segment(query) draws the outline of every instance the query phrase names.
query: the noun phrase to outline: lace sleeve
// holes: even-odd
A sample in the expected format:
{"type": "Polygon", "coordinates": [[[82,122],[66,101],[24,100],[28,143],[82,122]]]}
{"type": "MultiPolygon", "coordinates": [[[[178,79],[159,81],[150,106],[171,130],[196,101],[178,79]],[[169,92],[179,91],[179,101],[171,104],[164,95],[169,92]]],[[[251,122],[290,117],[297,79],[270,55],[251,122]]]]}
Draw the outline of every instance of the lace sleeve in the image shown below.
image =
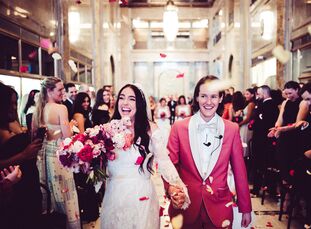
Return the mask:
{"type": "Polygon", "coordinates": [[[186,196],[186,200],[183,206],[182,205],[182,209],[186,209],[189,206],[190,202],[188,191],[185,185],[180,178],[178,173],[175,167],[170,159],[168,155],[168,151],[166,148],[168,137],[168,132],[163,131],[158,128],[153,133],[151,137],[151,149],[154,155],[155,159],[155,160],[158,164],[158,169],[160,174],[162,175],[163,179],[171,185],[176,185],[174,186],[182,187],[186,196]]]}

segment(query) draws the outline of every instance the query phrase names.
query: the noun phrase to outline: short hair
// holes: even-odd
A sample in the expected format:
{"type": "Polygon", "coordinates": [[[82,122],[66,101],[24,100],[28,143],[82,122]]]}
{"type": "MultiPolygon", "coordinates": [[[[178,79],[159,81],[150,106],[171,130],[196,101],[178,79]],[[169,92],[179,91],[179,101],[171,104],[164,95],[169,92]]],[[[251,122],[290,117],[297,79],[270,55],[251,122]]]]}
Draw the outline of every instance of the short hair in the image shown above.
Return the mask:
{"type": "Polygon", "coordinates": [[[261,88],[267,95],[271,96],[271,88],[267,85],[263,85],[261,86],[257,89],[261,88]]]}
{"type": "MultiPolygon", "coordinates": [[[[195,114],[200,109],[197,100],[196,100],[199,95],[200,90],[200,86],[207,82],[217,80],[219,80],[220,79],[215,76],[211,75],[207,75],[207,76],[202,77],[198,82],[195,87],[194,93],[192,107],[195,114]]],[[[224,93],[224,91],[219,91],[219,96],[222,97],[224,93]]]]}
{"type": "Polygon", "coordinates": [[[67,92],[69,91],[69,88],[74,87],[75,87],[75,84],[70,82],[68,83],[67,83],[64,85],[66,93],[67,92]]]}
{"type": "Polygon", "coordinates": [[[304,92],[308,91],[306,92],[311,93],[311,83],[306,83],[308,84],[304,84],[299,93],[300,93],[301,96],[304,92]]]}

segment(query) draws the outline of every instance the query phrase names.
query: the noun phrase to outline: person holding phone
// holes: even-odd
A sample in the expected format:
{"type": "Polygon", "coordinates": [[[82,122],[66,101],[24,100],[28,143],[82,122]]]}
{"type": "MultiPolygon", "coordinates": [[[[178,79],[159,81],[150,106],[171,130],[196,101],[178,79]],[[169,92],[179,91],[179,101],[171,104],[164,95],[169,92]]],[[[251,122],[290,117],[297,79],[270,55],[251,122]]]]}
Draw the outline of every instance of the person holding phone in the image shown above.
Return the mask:
{"type": "Polygon", "coordinates": [[[38,140],[31,142],[30,139],[29,134],[25,132],[16,133],[11,127],[10,123],[15,122],[14,126],[19,125],[16,118],[17,116],[17,102],[18,96],[15,90],[12,88],[0,83],[0,136],[0,170],[8,167],[11,165],[19,164],[23,175],[18,183],[13,186],[12,187],[10,198],[0,205],[1,228],[8,228],[12,229],[23,228],[38,228],[38,219],[41,214],[41,199],[42,201],[39,179],[39,174],[36,165],[36,160],[37,154],[42,145],[42,143],[38,140]]]}

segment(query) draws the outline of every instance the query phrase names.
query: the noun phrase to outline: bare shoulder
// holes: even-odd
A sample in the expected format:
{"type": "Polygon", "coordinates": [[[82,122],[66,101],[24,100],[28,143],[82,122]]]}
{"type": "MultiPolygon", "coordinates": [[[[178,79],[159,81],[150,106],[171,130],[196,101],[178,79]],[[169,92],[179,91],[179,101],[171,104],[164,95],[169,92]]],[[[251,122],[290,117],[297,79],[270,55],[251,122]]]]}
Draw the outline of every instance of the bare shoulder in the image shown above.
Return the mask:
{"type": "Polygon", "coordinates": [[[50,105],[53,111],[55,108],[55,111],[63,112],[68,110],[67,109],[65,105],[63,104],[53,103],[55,104],[52,104],[50,105]]]}
{"type": "Polygon", "coordinates": [[[302,100],[299,105],[300,108],[309,108],[309,105],[307,101],[303,100],[302,100]]]}

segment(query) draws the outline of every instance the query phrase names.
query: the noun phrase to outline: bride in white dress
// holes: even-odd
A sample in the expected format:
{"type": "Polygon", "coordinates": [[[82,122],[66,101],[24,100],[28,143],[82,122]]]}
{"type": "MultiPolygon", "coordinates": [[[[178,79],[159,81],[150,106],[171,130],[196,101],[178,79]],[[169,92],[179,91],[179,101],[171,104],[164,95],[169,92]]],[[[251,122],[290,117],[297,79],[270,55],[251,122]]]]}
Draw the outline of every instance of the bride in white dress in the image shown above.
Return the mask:
{"type": "Polygon", "coordinates": [[[104,229],[154,229],[160,228],[159,217],[159,209],[158,198],[153,184],[151,180],[152,164],[154,159],[158,164],[160,173],[167,182],[183,189],[182,195],[186,200],[184,204],[177,207],[185,209],[190,203],[186,187],[181,180],[175,168],[169,159],[166,148],[166,140],[160,129],[154,124],[149,122],[147,117],[146,102],[144,95],[135,85],[127,84],[120,91],[116,103],[116,108],[114,113],[112,119],[119,119],[126,116],[131,118],[134,137],[132,146],[126,150],[116,150],[116,159],[108,162],[107,166],[109,178],[107,180],[107,185],[101,213],[101,228],[104,229]]]}

